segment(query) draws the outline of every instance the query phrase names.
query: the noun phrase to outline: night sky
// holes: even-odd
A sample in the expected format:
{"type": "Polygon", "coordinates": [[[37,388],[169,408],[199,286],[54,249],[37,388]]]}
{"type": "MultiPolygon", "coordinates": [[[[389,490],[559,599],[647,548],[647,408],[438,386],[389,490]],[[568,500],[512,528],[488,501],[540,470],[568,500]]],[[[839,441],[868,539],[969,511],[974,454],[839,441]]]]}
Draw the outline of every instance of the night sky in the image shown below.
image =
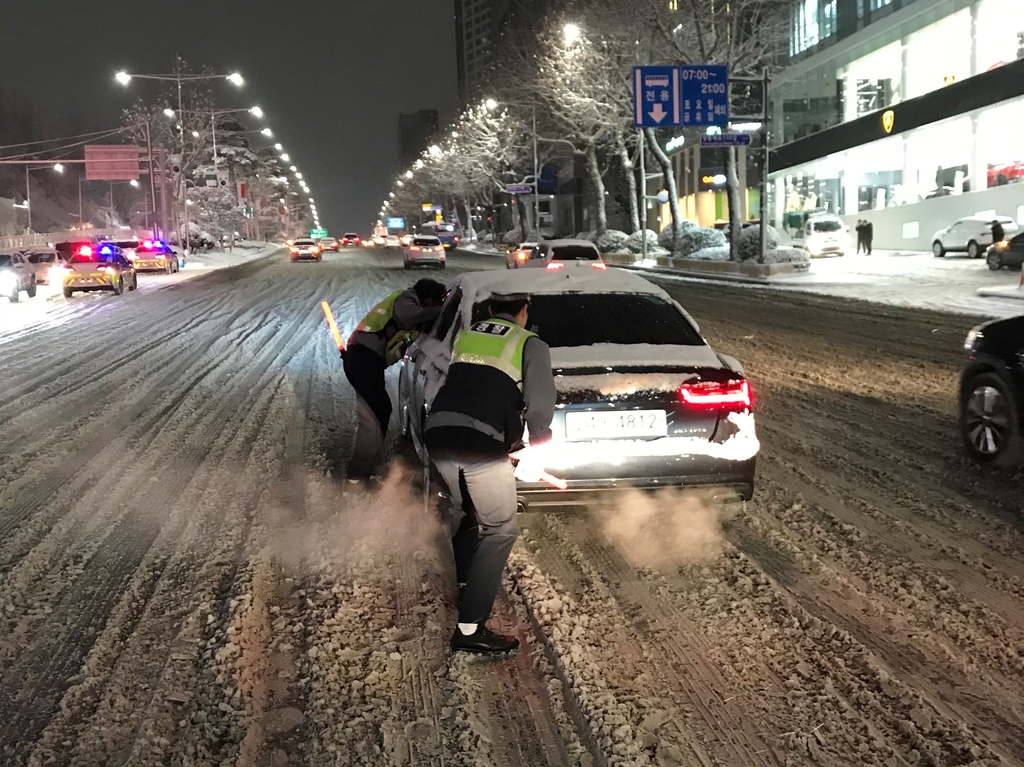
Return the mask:
{"type": "Polygon", "coordinates": [[[333,232],[356,230],[367,234],[398,166],[398,112],[440,108],[442,122],[452,117],[457,106],[453,0],[134,0],[7,0],[0,14],[4,40],[0,44],[0,89],[31,101],[42,124],[74,112],[82,114],[88,130],[119,126],[121,109],[138,96],[155,97],[160,84],[136,80],[125,89],[112,80],[118,70],[157,74],[173,71],[176,50],[195,71],[205,66],[227,73],[237,70],[247,79],[242,91],[227,83],[214,83],[220,107],[246,107],[257,103],[266,113],[265,121],[304,175],[320,210],[322,224],[333,232]]]}

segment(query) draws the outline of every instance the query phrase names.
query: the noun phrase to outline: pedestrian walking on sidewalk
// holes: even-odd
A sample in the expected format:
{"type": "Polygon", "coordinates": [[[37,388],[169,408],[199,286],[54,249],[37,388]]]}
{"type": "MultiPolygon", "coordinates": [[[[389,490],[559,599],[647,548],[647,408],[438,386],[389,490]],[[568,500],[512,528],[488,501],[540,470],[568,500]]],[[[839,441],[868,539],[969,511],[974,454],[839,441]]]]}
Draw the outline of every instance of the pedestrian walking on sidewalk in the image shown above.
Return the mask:
{"type": "Polygon", "coordinates": [[[855,228],[857,239],[857,254],[860,254],[864,246],[864,220],[858,220],[855,228]]]}
{"type": "Polygon", "coordinates": [[[549,440],[556,399],[549,347],[527,328],[529,305],[527,296],[492,296],[489,305],[490,319],[476,323],[456,336],[448,376],[435,398],[424,428],[424,442],[451,498],[449,522],[460,592],[458,624],[451,639],[452,650],[482,653],[504,653],[519,647],[518,639],[493,632],[485,625],[490,615],[509,553],[518,535],[516,482],[509,454],[520,447],[527,429],[531,447],[549,440]]]}
{"type": "Polygon", "coordinates": [[[873,223],[868,220],[864,220],[864,243],[867,255],[872,255],[873,227],[873,223]]]}

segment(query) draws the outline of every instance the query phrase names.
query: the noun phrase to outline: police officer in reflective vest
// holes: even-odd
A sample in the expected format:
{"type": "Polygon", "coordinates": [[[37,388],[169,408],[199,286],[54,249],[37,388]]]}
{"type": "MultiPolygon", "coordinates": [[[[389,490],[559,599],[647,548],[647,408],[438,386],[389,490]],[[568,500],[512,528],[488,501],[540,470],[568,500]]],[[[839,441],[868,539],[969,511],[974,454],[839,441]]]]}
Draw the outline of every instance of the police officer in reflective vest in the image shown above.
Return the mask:
{"type": "Polygon", "coordinates": [[[522,443],[525,423],[531,445],[551,439],[550,426],[555,407],[555,389],[548,345],[527,329],[529,302],[526,296],[493,296],[490,302],[491,319],[479,322],[457,334],[447,378],[433,401],[425,426],[424,441],[436,468],[447,486],[452,500],[450,523],[460,594],[458,625],[452,639],[452,649],[481,653],[500,653],[515,649],[519,640],[494,633],[486,627],[508,555],[518,535],[516,485],[509,454],[522,443]]]}
{"type": "Polygon", "coordinates": [[[438,315],[445,296],[445,286],[435,280],[421,279],[410,289],[392,293],[371,310],[353,332],[343,353],[344,370],[349,381],[358,394],[365,400],[381,425],[381,434],[386,434],[392,410],[392,403],[385,387],[385,369],[403,357],[406,348],[419,331],[428,329],[438,315]]]}

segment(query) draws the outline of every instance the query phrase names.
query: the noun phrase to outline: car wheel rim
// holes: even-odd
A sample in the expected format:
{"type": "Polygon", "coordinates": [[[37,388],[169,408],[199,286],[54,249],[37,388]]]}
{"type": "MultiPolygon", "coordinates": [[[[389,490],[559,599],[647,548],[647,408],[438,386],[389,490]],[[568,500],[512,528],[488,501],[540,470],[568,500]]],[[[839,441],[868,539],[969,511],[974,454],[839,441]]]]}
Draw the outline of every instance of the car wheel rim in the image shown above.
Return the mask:
{"type": "Polygon", "coordinates": [[[936,244],[933,245],[933,252],[935,255],[939,255],[941,253],[942,249],[940,245],[936,243],[936,244]]]}
{"type": "Polygon", "coordinates": [[[1005,446],[1011,424],[1011,416],[1009,404],[1000,390],[991,386],[982,386],[972,391],[966,406],[966,431],[971,445],[978,453],[988,456],[994,456],[1001,452],[1005,446]]]}
{"type": "Polygon", "coordinates": [[[968,252],[969,256],[973,258],[977,256],[977,246],[972,243],[968,248],[968,252]]]}

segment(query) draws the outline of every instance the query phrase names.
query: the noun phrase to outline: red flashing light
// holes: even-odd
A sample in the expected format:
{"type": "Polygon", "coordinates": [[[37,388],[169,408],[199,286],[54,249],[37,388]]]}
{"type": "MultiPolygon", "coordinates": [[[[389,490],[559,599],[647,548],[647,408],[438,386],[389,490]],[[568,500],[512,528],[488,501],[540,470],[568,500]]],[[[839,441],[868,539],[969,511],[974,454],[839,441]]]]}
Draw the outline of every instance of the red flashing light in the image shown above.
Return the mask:
{"type": "Polygon", "coordinates": [[[547,264],[545,268],[552,271],[564,268],[565,264],[561,262],[552,261],[547,264]]]}
{"type": "Polygon", "coordinates": [[[607,264],[603,262],[594,262],[590,264],[592,268],[600,270],[607,270],[607,264]]]}
{"type": "Polygon", "coordinates": [[[93,251],[92,247],[88,245],[83,245],[79,251],[79,255],[86,256],[93,256],[93,251]]]}
{"type": "Polygon", "coordinates": [[[686,383],[680,386],[679,391],[680,398],[683,403],[694,407],[707,408],[714,408],[727,407],[737,409],[749,409],[752,405],[752,396],[748,382],[744,380],[733,380],[725,382],[706,381],[694,383],[686,383]]]}

